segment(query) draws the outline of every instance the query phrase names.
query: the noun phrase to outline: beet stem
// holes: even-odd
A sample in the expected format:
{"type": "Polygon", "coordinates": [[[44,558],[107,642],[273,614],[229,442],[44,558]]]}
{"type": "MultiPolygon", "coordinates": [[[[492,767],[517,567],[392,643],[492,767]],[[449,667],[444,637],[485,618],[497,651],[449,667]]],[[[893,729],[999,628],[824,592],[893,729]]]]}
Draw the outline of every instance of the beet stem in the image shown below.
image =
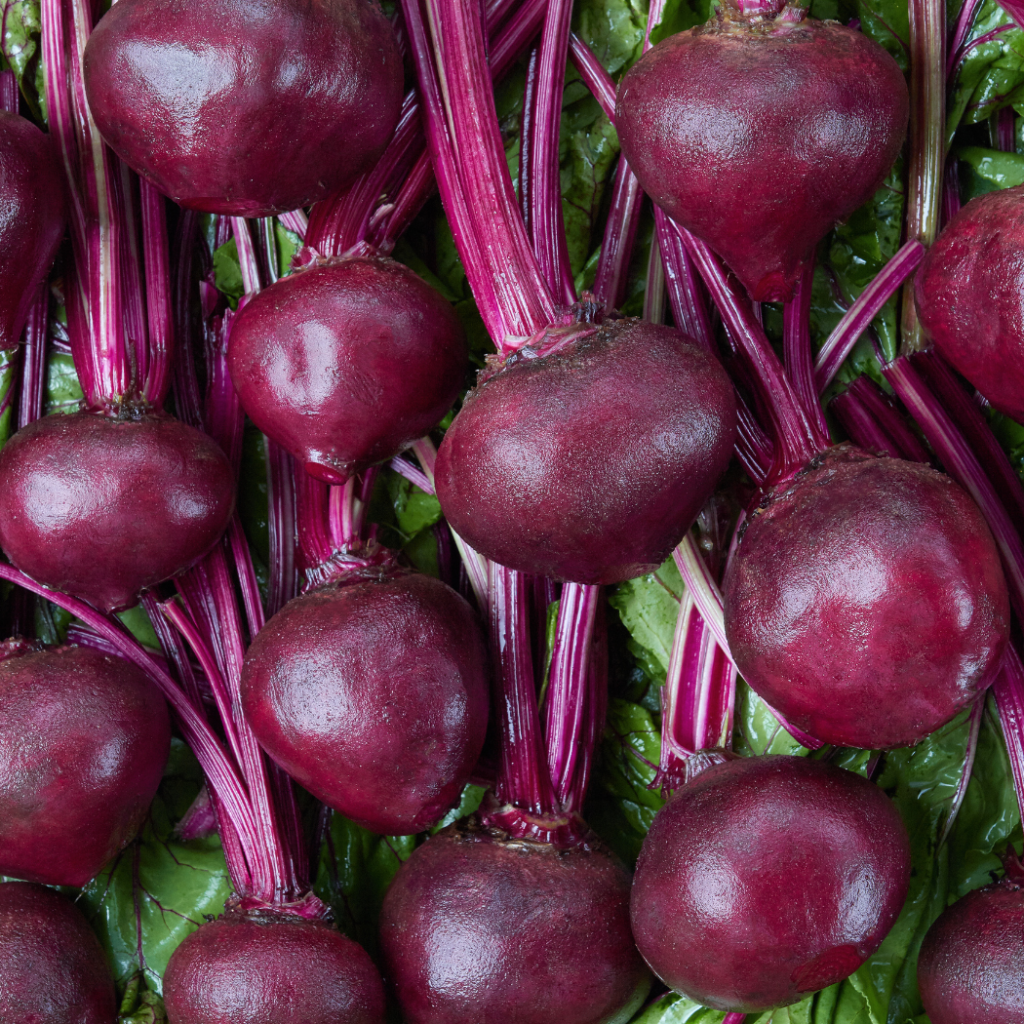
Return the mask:
{"type": "MultiPolygon", "coordinates": [[[[930,246],[937,235],[942,197],[943,170],[946,147],[944,118],[946,85],[944,52],[946,19],[944,0],[909,0],[910,52],[910,124],[909,129],[910,153],[906,205],[906,237],[930,246]]],[[[901,355],[907,355],[922,348],[924,340],[917,318],[912,292],[904,288],[903,298],[901,355]]]]}
{"type": "Polygon", "coordinates": [[[860,447],[870,451],[888,452],[892,457],[927,463],[930,457],[918,438],[909,428],[889,398],[873,380],[862,375],[856,379],[846,391],[836,396],[830,404],[854,442],[860,447]]]}
{"type": "Polygon", "coordinates": [[[569,258],[563,218],[560,181],[559,143],[564,85],[573,0],[549,0],[538,51],[536,87],[533,93],[533,109],[528,128],[524,126],[524,143],[529,132],[528,148],[532,156],[528,166],[530,215],[527,223],[538,265],[552,293],[569,306],[577,299],[569,258]]]}
{"type": "Polygon", "coordinates": [[[141,392],[147,401],[156,408],[162,408],[170,384],[172,369],[174,328],[170,286],[170,274],[165,199],[147,180],[140,179],[141,217],[143,244],[143,265],[145,269],[145,302],[148,319],[148,344],[145,348],[148,365],[141,392]]]}
{"type": "Polygon", "coordinates": [[[1007,645],[1002,667],[992,687],[999,714],[1021,813],[1024,817],[1024,665],[1012,639],[1007,645]]]}
{"type": "Polygon", "coordinates": [[[660,324],[664,323],[667,306],[666,275],[659,245],[656,238],[650,249],[646,275],[646,287],[644,296],[643,319],[660,324]]]}
{"type": "Polygon", "coordinates": [[[123,330],[124,315],[120,258],[122,251],[123,211],[117,210],[115,160],[100,137],[85,101],[81,67],[82,53],[91,28],[91,14],[84,0],[72,0],[70,11],[72,38],[66,37],[64,0],[46,0],[41,9],[44,80],[50,131],[60,152],[69,188],[71,236],[76,265],[68,281],[68,313],[73,356],[87,402],[95,407],[118,402],[130,394],[133,384],[123,330]]]}
{"type": "Polygon", "coordinates": [[[16,78],[13,71],[1,71],[0,76],[0,109],[15,114],[19,113],[19,92],[16,78]]]}
{"type": "MultiPolygon", "coordinates": [[[[956,26],[948,48],[948,55],[946,69],[947,80],[951,80],[964,55],[962,51],[966,40],[983,0],[965,0],[960,10],[956,26]]],[[[1006,4],[1002,4],[1003,8],[1007,10],[1006,4]]]]}
{"type": "Polygon", "coordinates": [[[620,155],[614,183],[612,202],[605,228],[593,289],[594,294],[608,312],[620,306],[625,298],[629,265],[639,224],[643,193],[638,180],[631,170],[624,156],[620,155]]]}
{"type": "Polygon", "coordinates": [[[511,338],[528,336],[555,318],[555,303],[529,245],[508,172],[486,60],[480,6],[460,0],[402,0],[424,106],[427,137],[442,198],[471,287],[486,327],[501,353],[515,346],[511,338]]]}
{"type": "Polygon", "coordinates": [[[828,436],[828,430],[822,409],[815,390],[809,320],[814,273],[813,257],[803,268],[794,288],[793,298],[784,305],[783,313],[784,327],[784,354],[786,371],[792,383],[795,394],[809,417],[815,420],[818,431],[824,436],[828,436]]]}
{"type": "Polygon", "coordinates": [[[814,369],[814,385],[819,395],[829,386],[860,337],[868,328],[885,304],[919,265],[927,250],[921,242],[912,240],[904,244],[846,311],[819,351],[814,369]]]}
{"type": "Polygon", "coordinates": [[[676,325],[682,331],[709,352],[715,353],[715,340],[707,305],[699,283],[695,267],[680,237],[675,231],[666,215],[656,206],[654,212],[656,234],[664,268],[666,288],[676,325]]]}
{"type": "Polygon", "coordinates": [[[763,406],[768,419],[776,446],[774,463],[770,478],[775,481],[805,465],[816,455],[830,446],[830,440],[806,414],[800,404],[778,358],[769,343],[749,301],[732,288],[719,262],[708,246],[675,223],[674,228],[679,235],[696,265],[721,313],[734,342],[747,362],[759,389],[758,400],[763,406]]]}
{"type": "Polygon", "coordinates": [[[570,39],[570,58],[574,67],[581,76],[584,83],[608,118],[614,123],[616,96],[616,85],[607,72],[587,45],[573,32],[570,39]]]}
{"type": "Polygon", "coordinates": [[[581,809],[570,805],[578,758],[587,729],[585,719],[589,709],[586,694],[589,676],[595,620],[601,597],[601,587],[566,582],[561,591],[552,656],[546,705],[547,767],[559,806],[568,811],[581,809]]]}
{"type": "Polygon", "coordinates": [[[1001,553],[1012,604],[1018,616],[1024,614],[1024,545],[994,487],[986,475],[975,453],[953,420],[932,393],[909,357],[901,356],[884,369],[885,376],[902,402],[908,409],[950,475],[968,491],[983,513],[1001,553]]]}
{"type": "Polygon", "coordinates": [[[965,752],[964,762],[958,782],[938,843],[940,847],[946,842],[955,823],[970,781],[980,735],[980,730],[985,704],[985,696],[981,695],[975,702],[970,715],[968,737],[965,752]]]}
{"type": "Polygon", "coordinates": [[[695,603],[701,617],[726,655],[731,658],[724,625],[724,604],[721,592],[697,546],[692,534],[688,533],[673,552],[673,559],[685,583],[687,592],[695,603]]]}
{"type": "Polygon", "coordinates": [[[278,219],[283,227],[299,236],[300,239],[305,239],[309,223],[308,218],[304,210],[299,209],[279,215],[278,219]]]}
{"type": "Polygon", "coordinates": [[[267,615],[272,616],[298,593],[298,576],[296,566],[296,537],[301,535],[297,522],[297,506],[295,480],[296,472],[301,472],[304,479],[309,475],[296,467],[293,459],[287,451],[269,439],[265,438],[268,492],[269,573],[267,607],[267,615]]]}
{"type": "Polygon", "coordinates": [[[494,664],[494,702],[500,737],[500,769],[496,792],[499,801],[538,815],[553,815],[555,808],[540,732],[537,699],[530,648],[525,575],[491,562],[490,571],[490,618],[494,664]]]}
{"type": "Polygon", "coordinates": [[[45,402],[46,364],[49,321],[49,280],[43,282],[38,295],[30,309],[22,337],[22,359],[18,411],[16,425],[18,430],[42,416],[45,402]]]}

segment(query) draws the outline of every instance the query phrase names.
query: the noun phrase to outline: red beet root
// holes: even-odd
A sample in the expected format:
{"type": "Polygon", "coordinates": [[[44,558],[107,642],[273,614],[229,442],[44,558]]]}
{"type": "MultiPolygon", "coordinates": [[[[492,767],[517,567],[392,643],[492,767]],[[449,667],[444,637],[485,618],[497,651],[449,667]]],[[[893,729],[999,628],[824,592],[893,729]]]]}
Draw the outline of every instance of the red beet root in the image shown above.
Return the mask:
{"type": "Polygon", "coordinates": [[[409,269],[393,260],[365,257],[333,260],[279,280],[246,305],[231,328],[229,368],[244,409],[257,426],[300,460],[312,475],[333,484],[393,456],[435,427],[457,398],[468,363],[464,330],[451,305],[409,269]]]}
{"type": "Polygon", "coordinates": [[[631,939],[628,917],[629,875],[624,866],[600,847],[563,850],[526,840],[508,841],[478,826],[459,824],[446,829],[417,849],[398,873],[384,900],[381,919],[381,941],[388,974],[409,1024],[549,1024],[608,1024],[629,1020],[647,993],[650,979],[631,939]]]}
{"type": "Polygon", "coordinates": [[[104,15],[89,38],[84,57],[85,85],[90,108],[105,141],[130,166],[183,206],[224,214],[261,216],[302,207],[346,186],[381,155],[398,121],[403,87],[402,63],[393,33],[376,0],[174,0],[122,0],[104,15]]]}
{"type": "Polygon", "coordinates": [[[118,419],[89,411],[44,417],[18,432],[0,453],[0,545],[17,567],[45,585],[84,599],[105,612],[133,606],[141,590],[182,572],[206,553],[228,526],[234,505],[234,478],[228,459],[208,436],[164,414],[151,412],[138,418],[118,419]]]}
{"type": "Polygon", "coordinates": [[[1007,876],[999,882],[970,893],[947,909],[931,927],[922,945],[918,963],[918,983],[924,1005],[932,1024],[1024,1024],[1024,872],[1014,857],[1008,864],[1007,876]]]}
{"type": "Polygon", "coordinates": [[[318,798],[365,827],[381,834],[412,834],[433,825],[457,801],[484,744],[487,715],[487,653],[481,629],[469,604],[442,582],[416,573],[385,574],[329,584],[292,600],[258,633],[245,658],[242,681],[243,708],[257,740],[277,763],[318,798]]]}
{"type": "Polygon", "coordinates": [[[633,931],[642,955],[666,984],[707,1006],[739,1012],[754,1012],[786,1005],[848,976],[877,949],[899,913],[908,891],[910,872],[909,838],[897,811],[879,788],[861,777],[828,764],[796,757],[738,758],[707,769],[685,786],[659,811],[644,842],[634,879],[631,908],[633,931]]]}
{"type": "Polygon", "coordinates": [[[15,348],[38,288],[51,265],[64,232],[64,187],[61,172],[49,138],[27,120],[7,111],[0,111],[0,210],[4,211],[0,225],[0,350],[15,348]]]}
{"type": "Polygon", "coordinates": [[[707,25],[671,36],[653,48],[630,69],[619,87],[616,124],[624,153],[645,191],[675,220],[708,243],[729,265],[756,301],[786,301],[820,238],[875,194],[900,151],[908,123],[909,101],[905,80],[894,60],[879,46],[860,33],[833,22],[768,20],[751,24],[728,4],[707,25]]]}
{"type": "Polygon", "coordinates": [[[8,882],[0,886],[0,1022],[14,1024],[113,1024],[117,1013],[113,978],[99,941],[80,912],[68,898],[54,891],[30,883],[8,882]]]}
{"type": "Polygon", "coordinates": [[[979,390],[996,408],[1019,421],[1024,421],[1024,312],[1020,297],[1024,287],[1024,262],[1020,259],[1024,243],[1024,186],[985,194],[969,202],[946,227],[923,260],[915,280],[915,297],[920,319],[940,353],[979,390]]]}
{"type": "Polygon", "coordinates": [[[608,321],[590,334],[543,358],[519,358],[471,392],[440,446],[436,468],[437,495],[450,525],[474,548],[494,561],[519,571],[587,584],[620,582],[650,572],[660,565],[692,524],[730,460],[736,429],[735,395],[726,374],[714,359],[676,330],[634,320],[608,321]]]}
{"type": "Polygon", "coordinates": [[[990,685],[1009,632],[1009,599],[997,549],[980,510],[954,481],[926,466],[889,458],[875,458],[848,446],[838,446],[775,491],[766,506],[752,515],[724,579],[726,633],[739,670],[755,691],[798,727],[826,743],[871,748],[912,745],[952,718],[990,685]]]}
{"type": "Polygon", "coordinates": [[[184,940],[171,957],[164,978],[164,998],[170,1024],[384,1024],[385,998],[382,982],[368,955],[360,946],[325,924],[279,914],[247,914],[229,910],[223,917],[203,925],[184,940]]]}
{"type": "Polygon", "coordinates": [[[0,662],[0,873],[47,884],[83,886],[137,834],[156,792],[169,753],[170,723],[165,701],[138,668],[127,661],[86,648],[63,647],[11,656],[0,662]]]}

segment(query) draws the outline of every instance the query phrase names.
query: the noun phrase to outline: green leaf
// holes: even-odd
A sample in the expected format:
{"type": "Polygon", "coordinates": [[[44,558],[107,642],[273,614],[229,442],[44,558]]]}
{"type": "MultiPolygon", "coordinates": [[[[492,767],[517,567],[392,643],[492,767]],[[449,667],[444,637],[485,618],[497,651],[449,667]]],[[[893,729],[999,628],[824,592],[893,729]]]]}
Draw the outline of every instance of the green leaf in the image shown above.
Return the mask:
{"type": "Polygon", "coordinates": [[[45,402],[45,414],[77,412],[84,395],[70,354],[52,353],[48,356],[45,402]]]}
{"type": "Polygon", "coordinates": [[[735,710],[735,725],[734,750],[745,756],[758,756],[768,754],[804,755],[809,752],[784,729],[768,706],[741,678],[737,683],[735,710]]]}
{"type": "Polygon", "coordinates": [[[213,263],[215,284],[217,288],[227,299],[232,309],[237,308],[239,302],[245,291],[235,239],[231,238],[213,252],[213,263]]]}
{"type": "Polygon", "coordinates": [[[984,0],[966,39],[968,50],[956,73],[947,109],[947,140],[951,141],[960,124],[975,124],[986,120],[1002,107],[1021,104],[1024,99],[1024,34],[1017,28],[1003,28],[1014,24],[996,0],[984,0]],[[980,44],[976,41],[998,29],[1004,29],[992,38],[980,44]]]}
{"type": "Polygon", "coordinates": [[[909,70],[909,18],[907,0],[857,0],[857,9],[861,24],[860,29],[866,36],[879,44],[891,54],[905,73],[909,70]]]}
{"type": "MultiPolygon", "coordinates": [[[[902,190],[903,164],[900,158],[872,200],[854,212],[846,222],[838,226],[825,242],[828,263],[833,270],[847,305],[853,302],[897,251],[901,240],[904,195],[902,190]]],[[[884,307],[873,323],[887,360],[895,359],[897,344],[897,318],[895,296],[884,307]]],[[[822,326],[821,316],[812,316],[812,328],[822,326]]],[[[834,300],[829,295],[822,312],[829,311],[834,300]]],[[[825,340],[825,336],[819,334],[814,340],[819,344],[825,340]]],[[[854,367],[864,353],[863,348],[860,355],[854,355],[854,367]]],[[[876,368],[873,375],[879,380],[881,374],[876,368]]],[[[822,292],[815,289],[820,300],[822,292]]],[[[869,361],[876,363],[872,354],[869,361]]]]}
{"type": "Polygon", "coordinates": [[[171,954],[184,938],[208,917],[220,914],[231,889],[218,836],[184,843],[174,837],[173,828],[199,791],[201,773],[195,758],[180,740],[174,738],[168,768],[141,835],[123,851],[115,861],[83,890],[79,905],[98,934],[109,955],[119,985],[141,971],[149,989],[161,995],[163,974],[171,954]]]}
{"type": "Polygon", "coordinates": [[[645,0],[580,0],[575,6],[573,17],[573,31],[589,46],[605,69],[614,76],[634,62],[640,56],[647,20],[647,5],[645,0]]]}
{"type": "Polygon", "coordinates": [[[409,539],[437,523],[441,517],[440,506],[435,496],[424,492],[393,470],[388,469],[384,471],[385,484],[394,510],[397,529],[409,539]]]}
{"type": "Polygon", "coordinates": [[[961,195],[965,202],[978,196],[999,189],[1014,187],[1024,184],[1024,156],[975,146],[968,146],[956,149],[956,156],[960,163],[961,195]]]}
{"type": "Polygon", "coordinates": [[[46,122],[45,94],[40,44],[41,24],[39,0],[4,0],[2,7],[3,36],[0,40],[0,49],[7,64],[14,74],[19,88],[33,116],[37,121],[46,122]]]}

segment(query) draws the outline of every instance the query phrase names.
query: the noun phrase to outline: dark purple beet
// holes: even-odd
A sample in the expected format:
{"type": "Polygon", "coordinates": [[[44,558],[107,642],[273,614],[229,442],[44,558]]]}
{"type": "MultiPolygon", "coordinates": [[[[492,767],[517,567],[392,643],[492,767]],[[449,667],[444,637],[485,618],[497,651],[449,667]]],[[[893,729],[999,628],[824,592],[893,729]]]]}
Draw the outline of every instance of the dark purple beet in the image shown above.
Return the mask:
{"type": "Polygon", "coordinates": [[[736,409],[732,384],[716,360],[676,330],[636,320],[607,321],[592,333],[541,359],[519,357],[471,392],[440,446],[436,468],[437,494],[448,522],[473,548],[500,564],[523,572],[588,584],[612,584],[650,572],[662,563],[692,524],[729,462],[735,437],[736,409]]]}
{"type": "Polygon", "coordinates": [[[151,412],[139,418],[120,419],[88,411],[70,415],[49,415],[18,431],[0,453],[0,546],[17,567],[45,585],[81,598],[105,612],[133,606],[141,590],[182,572],[206,553],[226,529],[234,507],[234,475],[226,456],[208,436],[162,413],[151,412]]]}
{"type": "Polygon", "coordinates": [[[89,107],[105,140],[125,162],[181,205],[211,212],[252,217],[296,209],[343,188],[378,158],[392,135],[399,116],[403,87],[402,62],[391,27],[375,0],[121,0],[100,19],[85,48],[84,75],[89,107]]]}
{"type": "Polygon", "coordinates": [[[83,886],[134,837],[143,822],[160,781],[169,752],[170,722],[165,700],[137,667],[122,659],[86,648],[62,647],[8,657],[0,663],[0,874],[56,885],[83,886]]]}
{"type": "Polygon", "coordinates": [[[820,238],[875,194],[900,151],[908,123],[909,97],[902,72],[885,50],[862,34],[835,22],[766,20],[751,26],[728,4],[704,26],[674,35],[655,46],[628,71],[618,91],[616,124],[623,151],[646,193],[674,219],[708,243],[726,262],[757,301],[786,301],[820,238]]]}
{"type": "Polygon", "coordinates": [[[633,930],[639,949],[656,974],[671,987],[706,1006],[740,1012],[755,1012],[785,1005],[849,976],[878,947],[900,913],[911,879],[909,838],[898,812],[881,790],[864,778],[829,764],[795,757],[736,758],[709,768],[679,790],[657,814],[642,847],[633,884],[631,911],[633,930]]]}
{"type": "Polygon", "coordinates": [[[0,110],[0,271],[0,350],[16,347],[30,307],[36,296],[38,288],[51,265],[64,232],[65,207],[63,178],[50,140],[35,125],[13,113],[0,110]]]}
{"type": "Polygon", "coordinates": [[[385,998],[382,980],[365,950],[327,925],[278,914],[248,914],[231,910],[189,935],[173,953],[163,979],[164,999],[170,1024],[385,1024],[385,998]]]}
{"type": "Polygon", "coordinates": [[[243,709],[255,735],[268,754],[313,795],[370,830],[383,834],[414,834],[434,824],[456,803],[482,748],[486,730],[488,699],[487,651],[482,631],[468,602],[439,580],[415,573],[384,573],[379,577],[331,583],[292,600],[260,631],[246,654],[242,677],[243,709]]]}
{"type": "Polygon", "coordinates": [[[313,476],[333,484],[393,456],[435,427],[457,398],[468,364],[464,329],[450,304],[412,271],[391,259],[361,257],[332,260],[286,277],[259,293],[237,316],[230,334],[229,370],[245,411],[259,428],[298,459],[313,476]]]}
{"type": "Polygon", "coordinates": [[[941,354],[997,409],[1024,423],[1024,305],[1021,300],[1024,287],[1024,186],[989,193],[970,201],[946,227],[926,255],[915,277],[915,298],[920,320],[941,354]]]}
{"type": "Polygon", "coordinates": [[[1018,862],[1011,862],[1004,880],[970,893],[947,909],[934,923],[924,939],[918,961],[918,983],[923,1003],[932,1024],[1024,1024],[1024,874],[1018,862]]]}
{"type": "Polygon", "coordinates": [[[476,824],[458,823],[428,840],[403,864],[386,895],[381,914],[381,942],[387,973],[408,1024],[610,1024],[629,1020],[647,993],[650,978],[635,948],[628,923],[629,871],[600,845],[565,850],[527,840],[511,841],[476,824]]]}
{"type": "Polygon", "coordinates": [[[846,445],[831,449],[794,478],[777,486],[766,505],[751,516],[723,583],[727,637],[739,671],[755,691],[796,726],[823,741],[846,746],[877,748],[913,745],[971,703],[993,680],[1009,631],[1008,592],[995,542],[978,507],[952,479],[924,465],[890,458],[877,458],[846,445]]]}
{"type": "Polygon", "coordinates": [[[54,890],[24,882],[0,883],[0,1021],[10,1024],[113,1024],[117,1013],[113,978],[101,945],[82,914],[69,899],[54,890]]]}

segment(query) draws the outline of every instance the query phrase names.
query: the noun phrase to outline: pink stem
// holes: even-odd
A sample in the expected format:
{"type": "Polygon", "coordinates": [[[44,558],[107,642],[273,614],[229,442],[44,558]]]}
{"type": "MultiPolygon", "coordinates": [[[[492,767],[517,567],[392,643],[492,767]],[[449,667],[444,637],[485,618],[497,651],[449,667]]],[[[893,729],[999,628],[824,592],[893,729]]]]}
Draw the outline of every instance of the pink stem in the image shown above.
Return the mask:
{"type": "Polygon", "coordinates": [[[785,367],[795,393],[808,417],[814,419],[817,429],[821,436],[828,437],[828,429],[815,387],[809,321],[814,272],[813,258],[803,269],[795,287],[792,300],[783,306],[785,367]]]}
{"type": "Polygon", "coordinates": [[[997,676],[992,688],[998,709],[1020,809],[1024,816],[1024,664],[1013,642],[1007,645],[1002,668],[997,676]]]}
{"type": "Polygon", "coordinates": [[[587,692],[594,625],[601,596],[599,587],[566,582],[561,592],[546,703],[547,763],[548,771],[558,804],[565,808],[573,787],[588,707],[587,692]]]}

